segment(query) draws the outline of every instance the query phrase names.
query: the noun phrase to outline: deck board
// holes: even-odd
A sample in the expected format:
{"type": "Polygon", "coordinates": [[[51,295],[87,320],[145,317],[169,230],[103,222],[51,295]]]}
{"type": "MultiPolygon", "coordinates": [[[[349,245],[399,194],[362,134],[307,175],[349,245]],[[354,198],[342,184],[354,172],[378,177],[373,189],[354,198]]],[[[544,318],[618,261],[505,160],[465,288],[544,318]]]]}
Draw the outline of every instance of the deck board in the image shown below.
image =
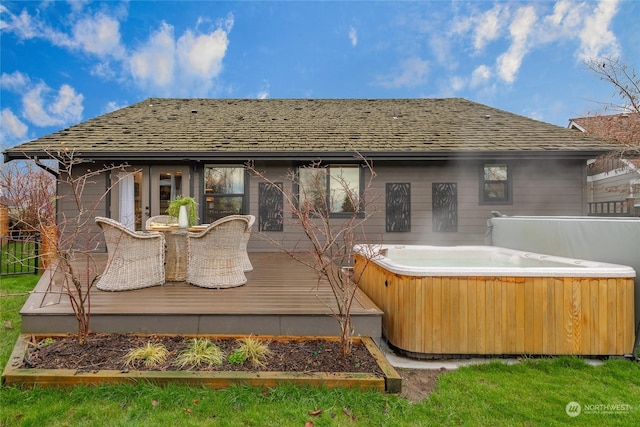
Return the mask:
{"type": "MultiPolygon", "coordinates": [[[[279,335],[289,331],[297,331],[301,334],[320,335],[337,335],[337,321],[330,316],[337,306],[328,283],[318,283],[314,271],[283,253],[250,253],[250,258],[255,270],[246,273],[247,285],[225,289],[209,289],[196,287],[183,282],[168,282],[161,286],[120,292],[109,292],[93,289],[91,295],[92,330],[107,332],[128,329],[132,332],[172,333],[178,331],[191,333],[212,333],[209,329],[219,327],[226,333],[245,333],[250,330],[279,335]]],[[[76,327],[68,297],[58,294],[45,273],[21,311],[24,333],[73,332],[76,327]]],[[[359,289],[352,310],[352,317],[356,326],[356,333],[376,337],[380,337],[382,311],[359,289]]],[[[95,258],[104,265],[104,256],[95,258]]]]}

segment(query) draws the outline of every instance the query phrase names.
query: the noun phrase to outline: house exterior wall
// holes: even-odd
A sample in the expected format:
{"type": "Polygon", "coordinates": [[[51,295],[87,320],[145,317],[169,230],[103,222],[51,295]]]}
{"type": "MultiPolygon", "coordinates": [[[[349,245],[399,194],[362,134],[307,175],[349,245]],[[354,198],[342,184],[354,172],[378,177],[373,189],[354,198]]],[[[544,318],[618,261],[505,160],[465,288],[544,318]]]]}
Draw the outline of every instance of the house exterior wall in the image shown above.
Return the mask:
{"type": "MultiPolygon", "coordinates": [[[[110,199],[108,191],[109,185],[109,173],[101,173],[92,176],[82,185],[74,185],[77,189],[76,194],[80,196],[83,213],[80,217],[78,213],[78,205],[75,200],[73,187],[65,176],[61,176],[57,185],[58,198],[56,204],[57,220],[60,230],[60,237],[65,248],[72,246],[81,251],[105,250],[103,240],[100,235],[100,230],[94,221],[95,216],[108,216],[110,199]]],[[[78,179],[92,170],[91,168],[75,167],[73,173],[73,179],[76,183],[78,179]]]]}
{"type": "MultiPolygon", "coordinates": [[[[580,160],[555,161],[543,160],[509,161],[513,178],[513,200],[512,204],[492,205],[479,204],[480,192],[480,168],[483,162],[478,160],[461,160],[454,162],[449,161],[400,163],[380,162],[374,164],[375,176],[366,208],[376,212],[365,224],[366,241],[378,243],[456,245],[473,244],[483,244],[487,227],[486,222],[491,216],[492,211],[497,210],[506,215],[584,215],[586,210],[585,173],[584,162],[580,160]],[[411,232],[385,232],[385,187],[387,183],[411,183],[411,232]],[[442,232],[433,231],[432,194],[432,183],[457,183],[458,231],[442,232]]],[[[296,225],[289,212],[285,217],[284,231],[264,234],[288,248],[301,247],[306,243],[302,230],[296,225]]],[[[269,179],[284,183],[286,189],[291,192],[291,183],[283,179],[287,171],[292,168],[293,164],[281,164],[276,166],[256,165],[257,170],[264,170],[269,179]]],[[[254,177],[250,182],[249,213],[258,215],[258,187],[260,180],[254,177]]],[[[272,244],[256,237],[251,239],[248,249],[256,251],[276,250],[272,244]]],[[[340,224],[337,218],[333,223],[340,224]]]]}
{"type": "MultiPolygon", "coordinates": [[[[590,177],[589,182],[589,187],[591,191],[591,197],[590,202],[599,202],[622,201],[631,196],[630,191],[630,183],[636,180],[640,180],[640,176],[637,172],[628,170],[627,172],[622,173],[614,171],[607,173],[603,173],[590,177]]],[[[640,194],[634,194],[635,197],[640,197],[640,194]]]]}
{"type": "MultiPolygon", "coordinates": [[[[454,245],[466,245],[483,244],[488,220],[494,210],[506,215],[584,215],[586,211],[586,177],[584,160],[508,160],[512,182],[512,203],[484,205],[480,203],[481,168],[485,160],[462,159],[457,161],[400,162],[386,161],[376,162],[373,166],[376,175],[367,198],[366,211],[376,213],[365,223],[364,232],[368,242],[379,243],[454,245]],[[409,183],[411,192],[410,232],[385,232],[385,191],[387,183],[409,183]],[[434,231],[433,220],[433,183],[455,183],[457,191],[457,231],[434,231]]],[[[278,245],[288,248],[304,250],[308,242],[302,230],[285,204],[283,232],[259,232],[259,221],[254,225],[253,234],[248,247],[250,251],[279,251],[278,245]],[[268,238],[278,242],[275,246],[268,238]]],[[[292,182],[286,179],[287,172],[295,168],[296,162],[279,161],[275,162],[256,162],[255,169],[263,172],[268,179],[283,183],[286,192],[291,192],[293,188],[292,182]]],[[[247,213],[258,217],[259,207],[259,185],[262,179],[250,175],[246,185],[247,213]]],[[[93,205],[107,190],[107,174],[92,179],[96,182],[84,191],[86,206],[93,205]]],[[[111,194],[109,198],[98,203],[92,215],[116,217],[113,201],[117,199],[117,194],[111,194]]],[[[202,189],[202,166],[194,164],[191,169],[190,184],[196,199],[200,198],[202,189]]],[[[73,214],[74,207],[66,196],[59,202],[59,212],[69,217],[73,214]]],[[[339,224],[341,219],[332,219],[332,223],[339,224]]],[[[92,232],[100,232],[96,226],[92,232]]],[[[61,188],[62,195],[66,189],[61,188]]]]}

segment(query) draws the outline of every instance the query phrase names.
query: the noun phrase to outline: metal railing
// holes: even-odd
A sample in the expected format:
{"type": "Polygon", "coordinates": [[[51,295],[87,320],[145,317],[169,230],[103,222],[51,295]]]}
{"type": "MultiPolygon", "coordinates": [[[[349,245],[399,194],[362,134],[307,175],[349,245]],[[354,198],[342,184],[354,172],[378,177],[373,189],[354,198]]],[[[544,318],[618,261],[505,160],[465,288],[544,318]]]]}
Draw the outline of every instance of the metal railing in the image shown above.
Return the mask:
{"type": "Polygon", "coordinates": [[[14,232],[7,236],[0,236],[0,276],[9,275],[32,274],[38,274],[40,271],[40,259],[39,255],[40,247],[40,237],[39,233],[14,232]]]}

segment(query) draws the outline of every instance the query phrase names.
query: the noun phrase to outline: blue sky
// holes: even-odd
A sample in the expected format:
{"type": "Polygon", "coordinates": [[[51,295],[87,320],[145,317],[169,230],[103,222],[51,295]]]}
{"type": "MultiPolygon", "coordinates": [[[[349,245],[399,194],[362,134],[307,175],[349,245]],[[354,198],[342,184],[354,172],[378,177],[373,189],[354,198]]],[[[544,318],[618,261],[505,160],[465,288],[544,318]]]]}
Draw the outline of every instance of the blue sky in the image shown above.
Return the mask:
{"type": "Polygon", "coordinates": [[[356,1],[277,1],[191,1],[69,2],[4,1],[0,2],[1,68],[0,76],[1,146],[5,148],[61,129],[149,97],[276,98],[381,98],[460,97],[565,127],[570,118],[588,115],[601,109],[595,101],[609,101],[616,92],[585,69],[584,60],[600,56],[618,56],[637,69],[640,58],[640,2],[628,0],[576,1],[356,1]]]}

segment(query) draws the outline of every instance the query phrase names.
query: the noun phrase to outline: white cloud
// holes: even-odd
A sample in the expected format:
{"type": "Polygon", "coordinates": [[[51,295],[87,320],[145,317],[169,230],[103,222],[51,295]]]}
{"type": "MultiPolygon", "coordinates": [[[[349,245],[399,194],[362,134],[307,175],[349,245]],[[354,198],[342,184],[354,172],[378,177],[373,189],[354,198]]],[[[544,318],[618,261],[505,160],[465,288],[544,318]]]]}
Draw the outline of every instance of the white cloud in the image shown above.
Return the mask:
{"type": "MultiPolygon", "coordinates": [[[[10,74],[4,73],[0,76],[0,87],[4,90],[10,91],[21,95],[22,109],[20,117],[39,127],[66,125],[79,122],[82,118],[83,108],[83,95],[76,92],[74,88],[67,84],[61,85],[57,92],[52,89],[43,81],[33,82],[29,75],[16,71],[10,74]]],[[[21,137],[27,130],[26,125],[11,111],[6,108],[3,112],[3,127],[9,126],[10,131],[3,129],[3,139],[8,136],[21,137]]]]}
{"type": "Polygon", "coordinates": [[[23,91],[26,86],[30,83],[30,77],[18,71],[14,71],[14,72],[10,74],[4,73],[0,76],[0,88],[6,90],[13,92],[19,93],[23,91]]]}
{"type": "Polygon", "coordinates": [[[177,44],[177,54],[180,66],[183,71],[206,79],[217,76],[220,72],[222,68],[222,64],[228,45],[227,33],[220,28],[211,33],[195,36],[191,31],[187,30],[184,35],[179,38],[177,44]]]}
{"type": "MultiPolygon", "coordinates": [[[[188,30],[176,40],[173,26],[163,22],[159,30],[152,34],[148,41],[133,52],[129,60],[129,70],[134,79],[142,88],[155,91],[167,96],[207,96],[214,83],[215,79],[221,72],[229,41],[227,32],[220,27],[208,33],[198,34],[188,30]]],[[[234,20],[230,17],[217,23],[230,30],[234,20]]]]}
{"type": "Polygon", "coordinates": [[[455,92],[458,92],[462,90],[466,86],[466,82],[465,79],[459,76],[455,76],[450,79],[450,85],[451,89],[455,92]]]}
{"type": "Polygon", "coordinates": [[[566,0],[561,0],[556,2],[554,6],[553,14],[546,17],[545,20],[549,21],[552,25],[559,26],[567,22],[567,17],[570,13],[577,5],[566,0]]]}
{"type": "Polygon", "coordinates": [[[92,75],[109,80],[131,80],[145,92],[152,92],[154,96],[210,96],[216,79],[221,73],[229,42],[228,35],[234,24],[234,15],[230,14],[213,22],[208,18],[199,17],[193,29],[187,29],[178,37],[173,26],[163,21],[140,45],[132,47],[123,45],[120,26],[120,20],[127,16],[122,6],[101,7],[101,11],[93,14],[87,13],[83,4],[79,4],[65,17],[70,29],[61,31],[46,22],[40,15],[47,8],[45,3],[38,12],[31,15],[26,10],[18,15],[13,14],[4,6],[0,6],[2,30],[12,32],[22,39],[39,38],[49,41],[53,45],[73,51],[79,51],[96,57],[98,61],[87,66],[92,75]],[[202,29],[208,25],[215,28],[202,29]]]}
{"type": "MultiPolygon", "coordinates": [[[[77,49],[87,53],[102,57],[109,55],[120,57],[124,53],[124,49],[120,42],[119,20],[99,12],[93,16],[83,16],[74,23],[70,35],[57,30],[40,19],[37,15],[31,16],[25,9],[18,15],[14,15],[5,7],[1,7],[0,12],[9,18],[1,21],[0,25],[3,31],[10,31],[16,34],[19,38],[24,39],[42,38],[57,46],[72,49],[77,49]]],[[[75,14],[70,17],[75,20],[75,14]]]]}
{"type": "Polygon", "coordinates": [[[488,42],[495,40],[499,37],[503,24],[507,17],[505,9],[500,4],[496,4],[492,9],[479,16],[474,31],[474,46],[476,50],[482,50],[488,42]]]}
{"type": "Polygon", "coordinates": [[[473,88],[480,86],[489,81],[492,76],[492,73],[489,67],[485,65],[481,65],[477,67],[472,73],[470,85],[473,88]]]}
{"type": "Polygon", "coordinates": [[[449,38],[444,35],[436,34],[429,39],[429,47],[438,64],[442,65],[450,69],[454,69],[458,67],[458,56],[451,53],[451,42],[449,38]]]}
{"type": "Polygon", "coordinates": [[[352,46],[356,46],[358,42],[358,37],[356,29],[354,27],[350,27],[348,35],[350,41],[352,45],[352,46]]]}
{"type": "Polygon", "coordinates": [[[19,37],[23,39],[30,39],[36,37],[41,33],[41,29],[38,23],[33,21],[28,12],[24,10],[18,15],[13,14],[4,6],[0,5],[0,25],[1,30],[14,32],[19,37]]]}
{"type": "Polygon", "coordinates": [[[85,5],[89,4],[90,0],[69,0],[71,1],[67,1],[72,10],[77,12],[81,11],[84,7],[85,5]]]}
{"type": "Polygon", "coordinates": [[[76,93],[74,88],[64,83],[60,88],[57,96],[52,104],[50,105],[49,110],[52,114],[52,115],[60,120],[64,123],[70,123],[81,120],[83,109],[82,103],[84,96],[81,94],[76,93]]]}
{"type": "Polygon", "coordinates": [[[497,71],[499,76],[508,83],[513,83],[521,65],[524,56],[528,50],[527,42],[537,18],[535,10],[532,6],[526,6],[518,9],[509,28],[512,41],[509,49],[498,57],[497,62],[497,71]]]}
{"type": "Polygon", "coordinates": [[[1,125],[0,138],[1,142],[24,138],[27,132],[28,128],[10,109],[6,108],[0,112],[0,123],[1,125]]]}
{"type": "Polygon", "coordinates": [[[266,79],[263,83],[262,87],[258,93],[257,95],[257,99],[266,99],[269,97],[270,91],[270,85],[269,83],[266,79]]]}
{"type": "MultiPolygon", "coordinates": [[[[90,74],[96,76],[100,77],[106,80],[116,79],[118,75],[117,71],[112,67],[111,61],[103,61],[95,64],[90,70],[90,74]]],[[[116,66],[118,65],[116,62],[116,66]]]]}
{"type": "Polygon", "coordinates": [[[111,101],[107,103],[103,109],[103,113],[105,114],[118,110],[127,106],[129,104],[120,104],[115,101],[111,101]]]}
{"type": "MultiPolygon", "coordinates": [[[[493,79],[511,84],[515,82],[525,57],[532,51],[547,48],[550,44],[554,45],[572,43],[576,46],[575,55],[581,60],[602,55],[617,56],[621,50],[615,35],[610,29],[611,22],[618,10],[618,0],[601,0],[597,3],[589,1],[558,0],[554,3],[536,2],[521,6],[516,2],[508,3],[500,2],[484,12],[478,12],[476,4],[471,5],[466,16],[458,15],[450,24],[450,34],[465,38],[476,54],[492,42],[497,46],[504,42],[508,42],[508,47],[496,55],[494,67],[490,68],[485,65],[477,66],[471,73],[469,87],[478,87],[492,84],[493,79]],[[503,31],[508,27],[508,32],[503,31]]],[[[492,60],[484,56],[483,62],[492,60]]]]}
{"type": "Polygon", "coordinates": [[[129,61],[131,74],[142,86],[155,86],[160,87],[168,85],[172,80],[174,72],[175,52],[175,43],[173,35],[173,26],[163,22],[160,28],[156,33],[152,34],[148,42],[132,54],[129,61]]]}
{"type": "Polygon", "coordinates": [[[378,77],[377,85],[387,88],[410,87],[420,85],[426,82],[426,78],[429,71],[429,62],[417,57],[413,57],[402,61],[402,63],[391,72],[385,76],[378,77]]]}
{"type": "Polygon", "coordinates": [[[560,0],[555,3],[552,13],[543,18],[537,32],[536,37],[538,43],[547,43],[554,42],[558,40],[568,40],[576,38],[582,25],[584,17],[588,15],[589,11],[586,3],[578,3],[567,0],[560,0]]]}
{"type": "Polygon", "coordinates": [[[68,85],[62,85],[57,93],[52,95],[53,90],[43,82],[39,82],[24,95],[22,100],[23,106],[23,116],[33,124],[40,127],[55,126],[65,125],[81,121],[83,109],[83,95],[76,93],[74,89],[68,85]]]}
{"type": "Polygon", "coordinates": [[[617,11],[618,4],[617,0],[601,0],[598,4],[593,13],[585,18],[584,27],[580,34],[581,45],[578,54],[581,59],[595,58],[603,55],[615,57],[619,56],[619,46],[616,37],[608,28],[617,11]]]}
{"type": "Polygon", "coordinates": [[[73,30],[73,39],[76,45],[80,47],[83,51],[100,56],[110,55],[115,57],[119,57],[125,52],[120,42],[120,25],[117,20],[100,13],[90,18],[85,18],[75,23],[73,30]]]}

